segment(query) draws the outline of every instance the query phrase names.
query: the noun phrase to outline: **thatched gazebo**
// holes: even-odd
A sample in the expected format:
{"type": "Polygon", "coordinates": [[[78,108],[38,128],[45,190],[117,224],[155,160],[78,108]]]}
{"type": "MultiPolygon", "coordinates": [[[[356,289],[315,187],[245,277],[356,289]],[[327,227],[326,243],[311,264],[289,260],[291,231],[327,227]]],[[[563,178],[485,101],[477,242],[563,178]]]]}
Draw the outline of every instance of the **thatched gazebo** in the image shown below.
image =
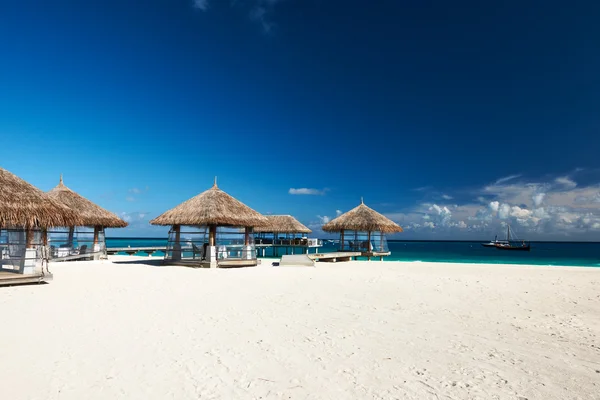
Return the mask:
{"type": "MultiPolygon", "coordinates": [[[[268,225],[255,228],[256,238],[257,243],[269,245],[276,246],[286,247],[286,255],[288,250],[288,246],[292,248],[292,253],[294,253],[294,248],[300,246],[305,247],[308,252],[308,238],[304,235],[313,232],[291,215],[265,215],[268,221],[268,225]]],[[[272,254],[276,256],[276,250],[272,254]]]]}
{"type": "Polygon", "coordinates": [[[172,226],[169,236],[164,262],[185,265],[219,267],[244,266],[252,266],[257,265],[257,260],[252,228],[269,224],[267,219],[259,213],[252,209],[218,188],[215,177],[215,182],[212,188],[190,199],[150,221],[154,225],[172,226]],[[186,231],[181,230],[181,226],[187,226],[186,231]]]}
{"type": "Polygon", "coordinates": [[[360,205],[325,224],[322,228],[324,232],[340,232],[339,251],[361,252],[361,255],[369,259],[374,256],[378,256],[381,258],[390,254],[385,234],[390,233],[395,233],[403,231],[401,227],[393,221],[365,205],[361,198],[360,205]]]}
{"type": "Polygon", "coordinates": [[[75,256],[83,256],[88,257],[92,255],[97,258],[99,256],[106,256],[105,228],[121,228],[129,225],[115,214],[95,204],[64,185],[61,173],[59,184],[47,193],[49,197],[75,211],[79,216],[81,221],[79,225],[75,226],[69,226],[69,231],[66,240],[61,240],[61,236],[65,236],[63,232],[52,232],[50,236],[50,241],[52,245],[56,245],[60,243],[59,247],[53,246],[54,250],[52,256],[56,258],[71,258],[75,256]],[[76,226],[80,228],[75,231],[76,226]]]}
{"type": "Polygon", "coordinates": [[[7,270],[24,274],[33,274],[44,275],[44,268],[43,261],[47,261],[47,256],[44,251],[40,251],[47,243],[47,229],[51,227],[68,226],[80,224],[82,220],[74,211],[50,198],[44,192],[0,167],[0,271],[6,272],[7,270]]]}

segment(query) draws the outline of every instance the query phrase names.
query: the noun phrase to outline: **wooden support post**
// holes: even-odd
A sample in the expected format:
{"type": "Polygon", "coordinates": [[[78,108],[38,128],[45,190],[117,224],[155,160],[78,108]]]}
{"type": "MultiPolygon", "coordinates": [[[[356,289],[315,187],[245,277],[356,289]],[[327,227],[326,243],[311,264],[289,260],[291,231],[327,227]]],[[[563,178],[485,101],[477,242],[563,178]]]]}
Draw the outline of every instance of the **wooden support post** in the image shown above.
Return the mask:
{"type": "Polygon", "coordinates": [[[99,233],[101,230],[102,229],[101,226],[94,226],[93,246],[93,250],[95,253],[96,249],[96,245],[98,244],[99,240],[99,233]]]}
{"type": "Polygon", "coordinates": [[[26,232],[26,248],[31,248],[33,244],[34,233],[33,230],[29,228],[26,232]]]}
{"type": "Polygon", "coordinates": [[[173,229],[175,233],[175,243],[179,244],[180,242],[180,238],[181,226],[179,225],[175,225],[174,224],[173,229]]]}
{"type": "Polygon", "coordinates": [[[340,251],[343,251],[344,249],[344,231],[342,228],[341,232],[340,245],[341,243],[340,251]]]}
{"type": "Polygon", "coordinates": [[[72,248],[74,243],[74,227],[69,227],[68,241],[68,245],[72,248]]]}
{"type": "Polygon", "coordinates": [[[209,225],[209,246],[215,246],[216,240],[216,226],[214,225],[209,225]]]}
{"type": "Polygon", "coordinates": [[[179,225],[173,225],[173,230],[175,233],[175,238],[172,249],[172,260],[175,261],[180,261],[182,257],[181,245],[180,242],[180,234],[181,226],[179,225]]]}
{"type": "Polygon", "coordinates": [[[245,246],[248,246],[250,242],[250,227],[245,227],[245,238],[244,240],[245,246]]]}
{"type": "Polygon", "coordinates": [[[42,244],[45,246],[49,245],[48,244],[48,234],[47,229],[44,228],[42,231],[42,244]]]}
{"type": "MultiPolygon", "coordinates": [[[[371,231],[368,231],[368,236],[367,249],[369,253],[369,255],[372,251],[371,246],[371,231]]],[[[368,261],[372,260],[371,259],[370,255],[368,257],[368,261]]]]}

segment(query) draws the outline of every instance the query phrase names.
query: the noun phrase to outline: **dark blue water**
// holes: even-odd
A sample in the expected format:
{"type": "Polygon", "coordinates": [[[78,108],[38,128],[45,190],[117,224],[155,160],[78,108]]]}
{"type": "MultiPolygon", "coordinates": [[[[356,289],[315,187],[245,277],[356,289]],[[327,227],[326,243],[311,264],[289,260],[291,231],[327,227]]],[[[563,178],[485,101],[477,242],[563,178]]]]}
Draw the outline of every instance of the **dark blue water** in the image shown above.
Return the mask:
{"type": "MultiPolygon", "coordinates": [[[[391,261],[417,261],[442,262],[493,263],[543,265],[585,266],[600,267],[600,243],[562,242],[531,242],[531,252],[511,251],[504,251],[481,246],[482,242],[412,241],[388,241],[388,245],[392,255],[384,259],[391,261]]],[[[167,238],[107,238],[107,247],[137,247],[166,246],[167,238]]],[[[324,245],[318,252],[332,252],[337,250],[335,244],[325,239],[324,245]]]]}

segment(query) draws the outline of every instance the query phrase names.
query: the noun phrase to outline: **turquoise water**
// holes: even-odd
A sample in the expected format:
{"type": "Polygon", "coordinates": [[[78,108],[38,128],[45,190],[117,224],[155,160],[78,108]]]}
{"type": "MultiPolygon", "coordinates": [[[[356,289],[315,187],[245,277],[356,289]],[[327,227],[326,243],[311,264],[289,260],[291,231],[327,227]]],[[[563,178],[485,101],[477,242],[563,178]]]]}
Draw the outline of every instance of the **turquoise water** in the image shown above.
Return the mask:
{"type": "MultiPolygon", "coordinates": [[[[392,254],[384,259],[390,261],[458,262],[477,263],[488,263],[550,265],[583,266],[600,267],[600,243],[586,242],[531,242],[531,252],[511,251],[503,251],[492,248],[485,248],[478,242],[420,241],[395,241],[389,240],[388,245],[392,254]]],[[[107,238],[107,247],[140,247],[165,246],[167,238],[107,238]]],[[[337,250],[334,243],[325,239],[324,245],[318,252],[332,252],[337,250]]]]}

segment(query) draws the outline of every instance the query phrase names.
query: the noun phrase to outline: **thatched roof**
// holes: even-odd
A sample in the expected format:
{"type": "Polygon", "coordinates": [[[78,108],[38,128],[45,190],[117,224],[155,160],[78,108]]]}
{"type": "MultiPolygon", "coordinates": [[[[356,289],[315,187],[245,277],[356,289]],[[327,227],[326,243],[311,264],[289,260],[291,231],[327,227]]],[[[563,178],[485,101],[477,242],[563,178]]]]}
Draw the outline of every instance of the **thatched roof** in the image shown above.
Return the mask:
{"type": "Polygon", "coordinates": [[[269,226],[258,227],[253,231],[258,232],[290,233],[311,233],[312,231],[307,227],[301,223],[291,215],[268,215],[264,216],[269,220],[269,226]]]}
{"type": "Polygon", "coordinates": [[[367,232],[368,231],[374,232],[375,231],[387,233],[394,233],[403,231],[401,227],[393,221],[372,209],[362,202],[359,206],[343,214],[324,225],[322,229],[327,232],[339,232],[342,230],[350,230],[367,232]]]}
{"type": "Polygon", "coordinates": [[[154,225],[186,225],[199,226],[206,225],[255,227],[268,225],[268,220],[262,215],[218,188],[215,180],[213,187],[155,218],[149,222],[154,225]]]}
{"type": "Polygon", "coordinates": [[[63,179],[61,175],[59,184],[47,193],[49,197],[75,211],[81,217],[81,223],[77,226],[100,226],[112,228],[126,227],[128,224],[115,214],[100,207],[67,187],[63,183],[63,179]]]}
{"type": "Polygon", "coordinates": [[[33,228],[37,227],[74,226],[81,223],[81,219],[74,211],[50,198],[44,192],[4,169],[0,167],[0,227],[14,227],[33,228]]]}

